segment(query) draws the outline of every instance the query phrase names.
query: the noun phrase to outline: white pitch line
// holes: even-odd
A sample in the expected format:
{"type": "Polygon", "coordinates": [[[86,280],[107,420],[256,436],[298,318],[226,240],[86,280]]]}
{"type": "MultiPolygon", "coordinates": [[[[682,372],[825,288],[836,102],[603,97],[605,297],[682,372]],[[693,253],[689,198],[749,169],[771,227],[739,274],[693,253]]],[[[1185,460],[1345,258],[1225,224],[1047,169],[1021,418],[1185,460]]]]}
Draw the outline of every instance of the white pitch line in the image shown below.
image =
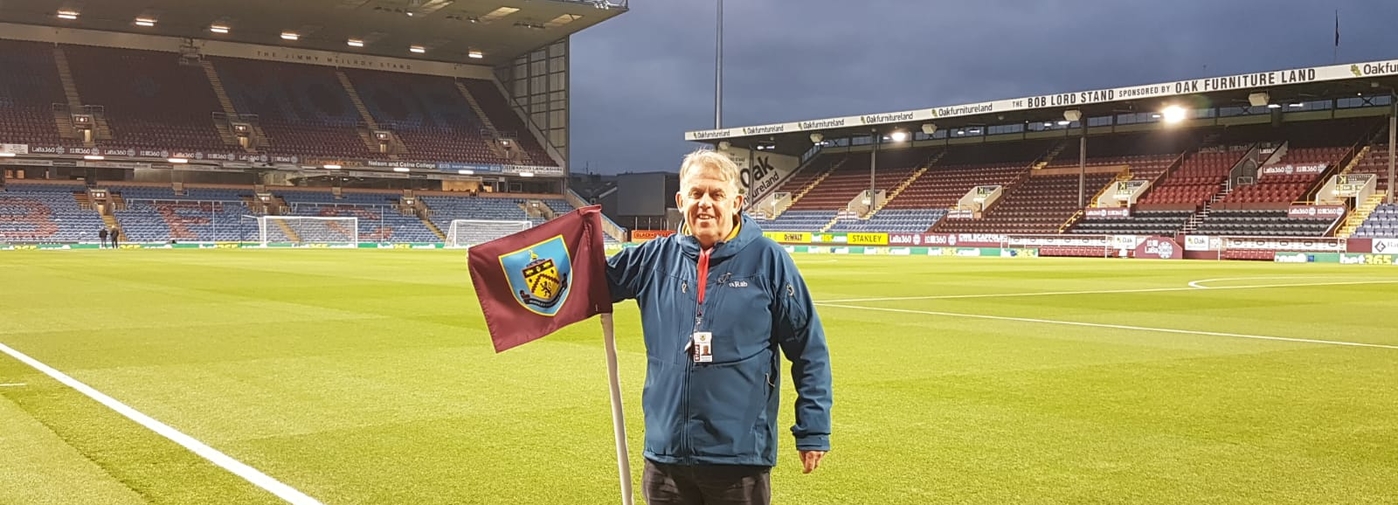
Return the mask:
{"type": "Polygon", "coordinates": [[[1398,284],[1398,280],[1381,280],[1336,282],[1247,285],[1214,287],[1196,286],[1195,283],[1237,279],[1207,279],[1200,281],[1192,281],[1188,287],[1147,288],[1133,289],[1070,291],[1002,293],[897,297],[884,297],[839,299],[822,301],[816,303],[843,303],[893,301],[937,300],[950,299],[1001,298],[1047,296],[1143,293],[1211,290],[1261,289],[1318,286],[1359,285],[1370,284],[1398,284]]]}
{"type": "Polygon", "coordinates": [[[322,505],[317,500],[181,432],[124,404],[93,388],[4,344],[0,344],[0,351],[26,364],[98,402],[146,428],[180,445],[220,467],[294,505],[322,505]]]}
{"type": "Polygon", "coordinates": [[[1147,327],[1032,318],[987,315],[874,307],[834,304],[826,302],[817,302],[816,305],[829,307],[937,316],[1046,324],[1111,329],[1164,333],[1222,337],[1330,345],[1389,349],[1398,350],[1398,345],[1389,345],[1353,342],[1242,334],[1234,333],[1147,327]]]}
{"type": "Polygon", "coordinates": [[[25,383],[3,383],[5,384],[0,384],[0,387],[22,387],[28,385],[25,383]]]}
{"type": "MultiPolygon", "coordinates": [[[[1218,278],[1207,279],[1191,281],[1187,285],[1199,289],[1220,289],[1207,286],[1203,284],[1221,281],[1231,281],[1242,280],[1246,281],[1255,280],[1295,280],[1293,279],[1312,280],[1324,279],[1328,277],[1306,276],[1250,276],[1248,277],[1240,277],[1218,278]]],[[[1329,279],[1342,279],[1344,278],[1329,277],[1329,279]]]]}

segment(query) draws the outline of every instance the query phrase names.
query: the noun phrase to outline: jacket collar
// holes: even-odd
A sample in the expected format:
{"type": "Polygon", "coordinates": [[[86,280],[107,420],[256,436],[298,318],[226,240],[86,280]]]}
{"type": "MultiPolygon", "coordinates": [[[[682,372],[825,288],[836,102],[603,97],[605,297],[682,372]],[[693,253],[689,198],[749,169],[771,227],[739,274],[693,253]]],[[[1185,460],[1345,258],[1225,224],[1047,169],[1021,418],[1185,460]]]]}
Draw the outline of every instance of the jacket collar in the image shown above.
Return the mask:
{"type": "MultiPolygon", "coordinates": [[[[712,259],[717,260],[732,256],[762,235],[762,231],[755,221],[745,214],[741,214],[739,220],[735,225],[734,229],[728,238],[715,244],[711,255],[712,259]]],[[[697,260],[701,248],[696,238],[689,234],[687,225],[682,225],[680,233],[676,235],[685,255],[697,260]]]]}

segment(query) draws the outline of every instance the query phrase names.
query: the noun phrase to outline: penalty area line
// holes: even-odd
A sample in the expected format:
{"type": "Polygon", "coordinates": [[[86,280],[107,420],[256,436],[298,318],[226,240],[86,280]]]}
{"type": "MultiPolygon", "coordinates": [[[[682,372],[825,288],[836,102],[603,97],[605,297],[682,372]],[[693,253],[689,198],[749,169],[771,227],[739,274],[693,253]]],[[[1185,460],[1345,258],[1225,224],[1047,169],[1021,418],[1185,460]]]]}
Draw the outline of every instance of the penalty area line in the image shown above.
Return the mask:
{"type": "Polygon", "coordinates": [[[1234,333],[1150,327],[1032,318],[916,310],[836,304],[818,301],[817,306],[862,310],[961,318],[1071,326],[1146,332],[1177,334],[1274,341],[1327,345],[1389,349],[1398,350],[1398,345],[1389,345],[1342,341],[1256,335],[1234,333]]]}
{"type": "Polygon", "coordinates": [[[96,401],[148,429],[176,443],[216,465],[294,505],[322,505],[319,501],[185,434],[75,379],[0,342],[0,351],[96,401]]]}

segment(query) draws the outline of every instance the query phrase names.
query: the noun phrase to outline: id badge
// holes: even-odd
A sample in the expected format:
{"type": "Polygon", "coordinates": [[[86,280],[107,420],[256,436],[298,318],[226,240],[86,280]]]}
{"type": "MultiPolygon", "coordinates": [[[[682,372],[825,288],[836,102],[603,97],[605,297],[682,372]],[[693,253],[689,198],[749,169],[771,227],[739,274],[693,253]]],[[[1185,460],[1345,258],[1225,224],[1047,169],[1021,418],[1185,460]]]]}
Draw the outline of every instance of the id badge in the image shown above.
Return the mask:
{"type": "Polygon", "coordinates": [[[692,345],[692,356],[695,363],[709,363],[713,361],[712,348],[712,336],[711,332],[695,332],[692,336],[691,347],[692,345]]]}

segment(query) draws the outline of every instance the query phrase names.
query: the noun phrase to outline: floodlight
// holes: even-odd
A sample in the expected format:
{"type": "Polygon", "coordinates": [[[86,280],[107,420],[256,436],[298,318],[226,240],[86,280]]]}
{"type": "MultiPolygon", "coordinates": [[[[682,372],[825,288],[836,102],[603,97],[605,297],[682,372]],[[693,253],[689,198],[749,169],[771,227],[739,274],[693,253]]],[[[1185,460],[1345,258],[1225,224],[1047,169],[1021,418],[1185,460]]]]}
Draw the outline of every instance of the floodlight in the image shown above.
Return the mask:
{"type": "Polygon", "coordinates": [[[1186,115],[1185,109],[1177,105],[1171,105],[1166,107],[1161,111],[1165,122],[1168,123],[1178,123],[1184,120],[1186,115]]]}

